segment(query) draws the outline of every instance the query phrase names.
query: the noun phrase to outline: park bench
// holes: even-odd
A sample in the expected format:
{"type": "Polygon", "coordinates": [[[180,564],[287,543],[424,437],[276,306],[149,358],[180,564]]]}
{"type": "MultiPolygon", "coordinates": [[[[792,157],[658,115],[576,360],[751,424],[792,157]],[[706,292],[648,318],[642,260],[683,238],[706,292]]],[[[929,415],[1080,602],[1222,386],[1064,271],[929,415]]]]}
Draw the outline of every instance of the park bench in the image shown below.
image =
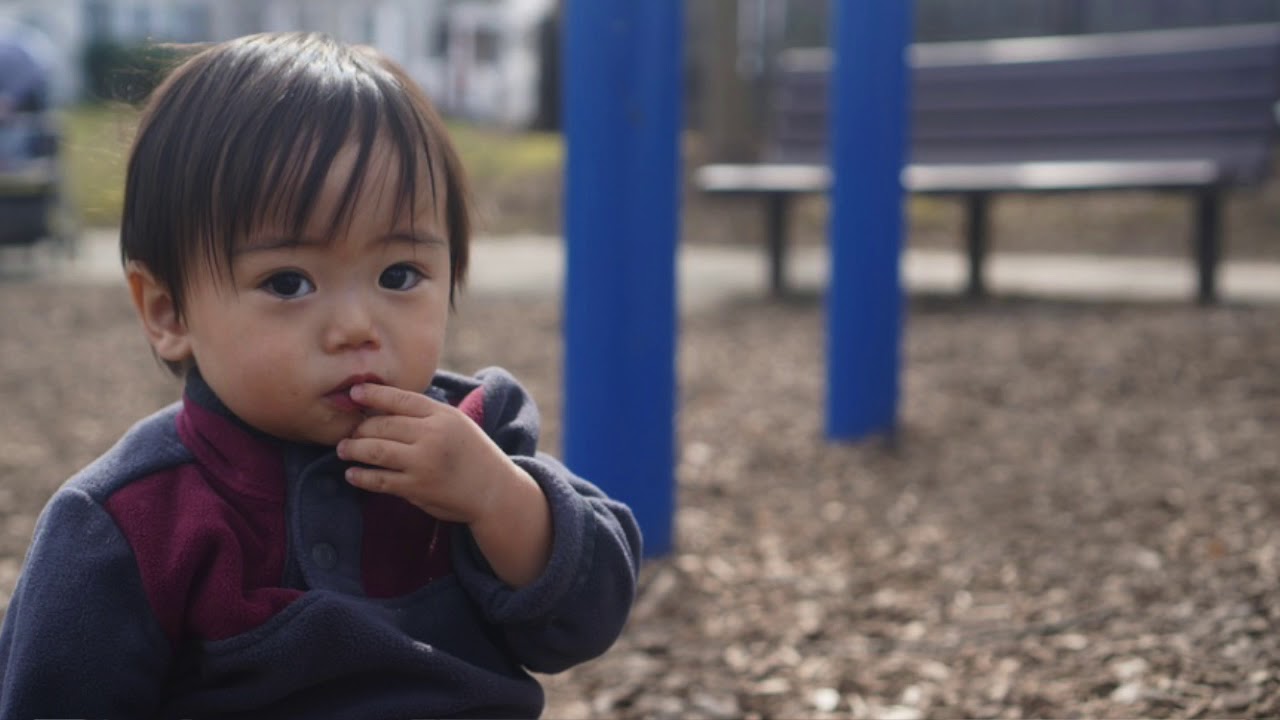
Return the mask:
{"type": "MultiPolygon", "coordinates": [[[[983,263],[988,244],[988,213],[996,194],[1131,190],[1182,192],[1193,198],[1195,225],[1193,240],[1200,302],[1215,301],[1222,197],[1229,187],[1260,184],[1271,169],[1280,111],[1280,24],[939,43],[918,43],[910,48],[909,162],[900,180],[911,193],[959,197],[966,205],[969,294],[984,294],[983,263]]],[[[787,50],[779,59],[763,163],[706,165],[695,172],[694,185],[706,193],[760,196],[765,200],[765,227],[773,292],[785,291],[786,239],[790,201],[798,195],[826,192],[831,180],[827,165],[827,121],[829,54],[824,48],[787,50]]]]}

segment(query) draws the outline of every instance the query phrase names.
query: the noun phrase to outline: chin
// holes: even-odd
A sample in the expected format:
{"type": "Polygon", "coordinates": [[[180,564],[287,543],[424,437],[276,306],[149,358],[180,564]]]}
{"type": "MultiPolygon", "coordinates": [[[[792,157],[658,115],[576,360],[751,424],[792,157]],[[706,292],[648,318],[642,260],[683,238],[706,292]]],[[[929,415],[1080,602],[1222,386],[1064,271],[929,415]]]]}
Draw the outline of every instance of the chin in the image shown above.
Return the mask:
{"type": "Polygon", "coordinates": [[[340,440],[350,437],[364,417],[349,418],[343,418],[330,420],[326,422],[310,424],[307,432],[275,432],[265,430],[270,434],[275,436],[285,441],[326,446],[335,446],[340,440]]]}
{"type": "Polygon", "coordinates": [[[317,433],[314,437],[307,438],[303,441],[319,445],[334,446],[343,439],[351,437],[360,421],[355,420],[334,429],[317,433]]]}

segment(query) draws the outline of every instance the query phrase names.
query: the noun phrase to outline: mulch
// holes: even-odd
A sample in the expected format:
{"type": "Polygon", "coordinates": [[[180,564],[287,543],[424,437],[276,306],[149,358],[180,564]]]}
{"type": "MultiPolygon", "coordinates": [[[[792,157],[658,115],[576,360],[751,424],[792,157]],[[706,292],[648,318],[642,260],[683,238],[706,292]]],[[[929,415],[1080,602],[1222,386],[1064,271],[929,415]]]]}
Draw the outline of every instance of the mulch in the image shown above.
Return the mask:
{"type": "MultiPolygon", "coordinates": [[[[1280,308],[1175,304],[1066,303],[1007,297],[977,304],[954,298],[913,298],[908,311],[900,424],[895,434],[858,443],[828,443],[821,432],[824,389],[822,307],[818,297],[776,302],[744,296],[685,319],[681,327],[677,550],[645,564],[639,601],[624,637],[605,657],[546,680],[551,718],[636,718],[1277,717],[1280,706],[1280,308]]],[[[7,604],[39,509],[60,482],[111,444],[134,420],[176,397],[177,387],[150,357],[122,290],[11,279],[0,290],[0,612],[7,604]]],[[[556,302],[471,297],[456,317],[446,364],[459,371],[504,364],[528,385],[544,411],[546,448],[558,448],[560,341],[556,302]]]]}

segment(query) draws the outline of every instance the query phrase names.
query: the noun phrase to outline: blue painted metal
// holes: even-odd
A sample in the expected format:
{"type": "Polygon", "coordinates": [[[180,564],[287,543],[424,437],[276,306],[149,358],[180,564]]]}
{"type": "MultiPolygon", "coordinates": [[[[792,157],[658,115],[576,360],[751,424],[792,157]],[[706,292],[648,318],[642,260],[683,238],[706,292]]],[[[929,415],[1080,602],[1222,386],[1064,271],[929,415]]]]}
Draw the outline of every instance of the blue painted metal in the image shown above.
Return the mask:
{"type": "Polygon", "coordinates": [[[676,386],[675,369],[676,306],[675,263],[678,232],[679,146],[683,16],[681,0],[566,0],[564,8],[564,122],[567,147],[565,209],[567,256],[564,308],[564,455],[568,466],[632,508],[644,534],[647,557],[669,553],[673,542],[676,386]]]}
{"type": "Polygon", "coordinates": [[[831,0],[834,67],[830,87],[832,188],[830,192],[830,273],[827,298],[827,370],[826,435],[832,440],[848,440],[893,430],[897,420],[903,299],[900,277],[904,197],[900,175],[906,156],[908,81],[906,54],[910,39],[913,3],[909,0],[831,0]]]}

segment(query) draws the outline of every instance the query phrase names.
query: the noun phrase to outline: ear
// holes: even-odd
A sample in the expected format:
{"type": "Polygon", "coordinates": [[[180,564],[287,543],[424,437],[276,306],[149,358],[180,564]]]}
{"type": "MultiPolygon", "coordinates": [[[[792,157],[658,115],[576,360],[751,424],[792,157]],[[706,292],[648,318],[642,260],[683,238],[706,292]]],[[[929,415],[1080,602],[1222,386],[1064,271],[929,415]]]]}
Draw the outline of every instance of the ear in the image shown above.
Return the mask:
{"type": "Polygon", "coordinates": [[[169,289],[157,280],[148,268],[139,261],[130,261],[126,266],[125,271],[133,303],[142,322],[145,334],[159,357],[165,361],[180,363],[191,357],[190,339],[185,324],[177,313],[174,299],[169,289]]]}

